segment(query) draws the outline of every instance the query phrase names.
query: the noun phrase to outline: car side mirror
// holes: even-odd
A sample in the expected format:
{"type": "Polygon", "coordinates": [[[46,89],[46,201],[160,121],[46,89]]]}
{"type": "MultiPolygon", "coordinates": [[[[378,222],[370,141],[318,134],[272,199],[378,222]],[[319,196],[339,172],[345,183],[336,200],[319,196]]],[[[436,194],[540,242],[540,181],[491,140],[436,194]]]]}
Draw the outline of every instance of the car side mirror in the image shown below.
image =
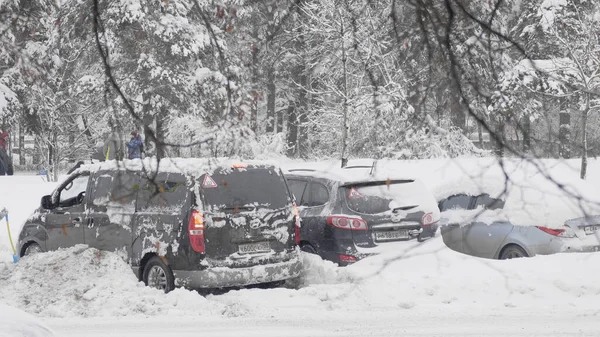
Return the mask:
{"type": "Polygon", "coordinates": [[[54,204],[53,204],[51,195],[46,195],[42,197],[41,202],[41,207],[45,209],[50,209],[54,208],[54,204]]]}

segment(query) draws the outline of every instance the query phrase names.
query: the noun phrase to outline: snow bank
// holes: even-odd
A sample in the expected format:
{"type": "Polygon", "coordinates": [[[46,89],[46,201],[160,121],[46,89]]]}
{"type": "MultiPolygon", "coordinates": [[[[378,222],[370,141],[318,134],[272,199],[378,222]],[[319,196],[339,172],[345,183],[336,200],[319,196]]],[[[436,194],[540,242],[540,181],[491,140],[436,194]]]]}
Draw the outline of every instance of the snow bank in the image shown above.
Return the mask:
{"type": "Polygon", "coordinates": [[[16,264],[8,262],[0,263],[0,301],[12,304],[30,313],[47,317],[68,317],[75,316],[92,317],[96,316],[165,315],[203,315],[220,314],[222,308],[214,304],[209,304],[207,300],[196,293],[182,289],[178,289],[166,295],[161,291],[145,287],[143,283],[139,282],[129,266],[116,254],[101,251],[81,245],[72,248],[25,257],[16,264]]]}
{"type": "Polygon", "coordinates": [[[0,313],[2,313],[2,318],[0,321],[0,337],[51,337],[55,336],[51,329],[39,320],[31,315],[16,308],[0,303],[0,313]]]}
{"type": "Polygon", "coordinates": [[[597,312],[597,304],[600,299],[600,272],[592,267],[600,263],[600,254],[592,253],[582,253],[560,254],[502,261],[475,258],[449,250],[438,237],[421,245],[410,247],[403,251],[391,252],[360,261],[347,269],[357,281],[357,285],[344,298],[340,304],[345,305],[357,301],[357,297],[372,305],[378,302],[384,306],[424,311],[441,310],[448,313],[466,310],[491,312],[508,310],[541,311],[546,314],[574,312],[581,314],[589,314],[597,312]]]}

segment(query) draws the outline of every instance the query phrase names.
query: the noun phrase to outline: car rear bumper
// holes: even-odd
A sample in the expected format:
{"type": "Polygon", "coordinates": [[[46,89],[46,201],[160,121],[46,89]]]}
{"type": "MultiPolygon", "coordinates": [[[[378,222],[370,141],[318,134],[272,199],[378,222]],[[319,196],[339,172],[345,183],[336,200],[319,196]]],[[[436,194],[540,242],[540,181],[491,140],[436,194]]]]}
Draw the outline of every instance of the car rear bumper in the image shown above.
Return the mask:
{"type": "Polygon", "coordinates": [[[199,271],[174,270],[175,280],[175,285],[189,288],[210,288],[235,287],[263,283],[285,280],[299,276],[302,270],[302,263],[300,257],[295,257],[290,260],[285,262],[241,268],[231,268],[223,267],[211,268],[199,271]]]}
{"type": "Polygon", "coordinates": [[[554,239],[547,243],[528,247],[531,252],[531,255],[545,255],[558,253],[596,252],[600,251],[600,242],[594,237],[589,236],[584,238],[570,238],[554,239]]]}

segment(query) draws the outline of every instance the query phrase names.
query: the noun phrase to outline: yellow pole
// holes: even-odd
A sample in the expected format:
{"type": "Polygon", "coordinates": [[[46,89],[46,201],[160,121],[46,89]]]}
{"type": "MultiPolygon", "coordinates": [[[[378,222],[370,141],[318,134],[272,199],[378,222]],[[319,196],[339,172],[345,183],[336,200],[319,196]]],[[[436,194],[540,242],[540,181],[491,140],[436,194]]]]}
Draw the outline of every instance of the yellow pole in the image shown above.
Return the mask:
{"type": "Polygon", "coordinates": [[[107,162],[109,159],[110,149],[110,145],[108,145],[107,148],[105,159],[107,162]]]}
{"type": "Polygon", "coordinates": [[[4,208],[0,214],[3,213],[4,213],[4,215],[6,223],[8,235],[12,251],[13,251],[13,262],[17,262],[19,257],[17,254],[12,237],[11,231],[10,228],[8,213],[4,208]]]}

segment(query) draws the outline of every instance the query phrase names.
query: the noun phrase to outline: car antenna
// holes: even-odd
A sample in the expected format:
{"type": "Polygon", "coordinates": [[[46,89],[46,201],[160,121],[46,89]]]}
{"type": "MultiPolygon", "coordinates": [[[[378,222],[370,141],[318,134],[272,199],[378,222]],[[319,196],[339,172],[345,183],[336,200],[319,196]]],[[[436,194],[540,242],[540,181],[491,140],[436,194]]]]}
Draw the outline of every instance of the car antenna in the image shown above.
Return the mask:
{"type": "Polygon", "coordinates": [[[373,175],[375,170],[375,165],[376,167],[377,160],[374,160],[372,165],[371,168],[370,175],[373,175]]]}

